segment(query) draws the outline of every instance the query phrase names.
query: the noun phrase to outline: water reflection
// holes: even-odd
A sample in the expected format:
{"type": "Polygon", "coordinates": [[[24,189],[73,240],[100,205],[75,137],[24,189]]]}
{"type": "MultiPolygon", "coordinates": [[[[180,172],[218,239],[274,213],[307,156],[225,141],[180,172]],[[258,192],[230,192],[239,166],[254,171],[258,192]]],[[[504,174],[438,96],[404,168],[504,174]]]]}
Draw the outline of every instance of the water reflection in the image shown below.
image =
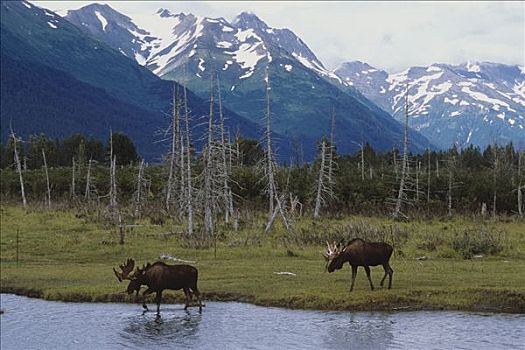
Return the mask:
{"type": "Polygon", "coordinates": [[[162,308],[160,317],[154,312],[147,312],[140,315],[128,317],[125,321],[126,325],[119,335],[123,340],[122,344],[126,344],[131,343],[136,345],[149,346],[153,345],[160,346],[174,344],[185,345],[189,346],[198,341],[199,335],[199,327],[202,320],[202,314],[195,312],[178,309],[170,309],[162,308]]]}
{"type": "Polygon", "coordinates": [[[195,307],[185,312],[182,305],[163,305],[159,319],[154,311],[143,314],[139,306],[127,304],[71,303],[50,302],[11,295],[1,294],[0,305],[6,312],[0,316],[1,324],[0,340],[1,350],[20,349],[190,349],[296,349],[307,350],[328,349],[332,350],[347,349],[516,349],[525,344],[525,316],[500,314],[483,315],[457,312],[409,312],[403,313],[357,312],[320,312],[261,307],[239,303],[209,303],[201,315],[195,307]]]}
{"type": "Polygon", "coordinates": [[[353,313],[330,313],[328,320],[325,324],[326,330],[326,336],[323,337],[323,347],[331,349],[364,349],[372,347],[379,350],[390,348],[394,342],[393,327],[393,322],[388,314],[373,314],[361,313],[357,314],[353,313]]]}

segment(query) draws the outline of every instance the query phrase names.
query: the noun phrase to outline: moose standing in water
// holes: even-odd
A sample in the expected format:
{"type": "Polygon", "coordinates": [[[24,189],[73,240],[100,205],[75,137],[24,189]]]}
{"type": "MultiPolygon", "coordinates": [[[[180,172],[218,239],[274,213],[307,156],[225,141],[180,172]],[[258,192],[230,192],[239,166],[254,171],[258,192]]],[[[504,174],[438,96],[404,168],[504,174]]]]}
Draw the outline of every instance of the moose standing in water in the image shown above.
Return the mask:
{"type": "Polygon", "coordinates": [[[394,249],[389,244],[383,243],[370,243],[358,238],[351,240],[344,248],[341,241],[337,246],[335,242],[331,246],[327,241],[327,251],[322,253],[327,263],[327,269],[329,273],[333,272],[342,268],[343,264],[347,262],[351,265],[352,271],[352,279],[350,291],[353,290],[358,267],[363,266],[365,270],[372,290],[374,289],[370,274],[370,266],[382,265],[384,269],[385,274],[380,283],[382,287],[388,274],[389,277],[388,289],[391,289],[393,271],[389,264],[389,260],[394,249]]]}
{"type": "Polygon", "coordinates": [[[157,314],[160,314],[160,305],[162,296],[162,292],[166,289],[176,290],[183,289],[186,297],[185,311],[189,306],[194,293],[199,303],[199,312],[202,312],[202,304],[199,291],[197,287],[198,271],[195,267],[188,265],[168,265],[162,262],[156,262],[153,264],[147,264],[141,268],[137,267],[136,271],[129,275],[133,270],[135,263],[133,259],[128,258],[125,264],[120,266],[121,273],[114,269],[113,270],[120,283],[123,280],[130,280],[127,290],[128,294],[136,293],[137,298],[142,285],[145,285],[149,288],[142,293],[144,310],[148,310],[145,300],[146,295],[156,292],[157,314]]]}

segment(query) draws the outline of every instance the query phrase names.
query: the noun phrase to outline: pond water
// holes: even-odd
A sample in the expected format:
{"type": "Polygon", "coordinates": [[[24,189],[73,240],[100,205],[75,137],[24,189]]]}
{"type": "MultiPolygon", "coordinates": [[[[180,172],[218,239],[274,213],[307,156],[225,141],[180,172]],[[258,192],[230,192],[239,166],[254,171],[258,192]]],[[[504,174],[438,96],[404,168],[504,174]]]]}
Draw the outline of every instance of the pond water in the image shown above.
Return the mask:
{"type": "Polygon", "coordinates": [[[230,349],[465,349],[523,349],[525,342],[525,315],[464,313],[460,312],[400,312],[396,313],[374,312],[328,312],[293,310],[263,307],[234,302],[208,302],[201,315],[196,307],[184,312],[182,305],[161,304],[161,317],[157,318],[153,311],[143,314],[140,305],[111,303],[73,303],[53,302],[1,293],[1,308],[6,312],[0,316],[2,350],[17,349],[230,349]]]}

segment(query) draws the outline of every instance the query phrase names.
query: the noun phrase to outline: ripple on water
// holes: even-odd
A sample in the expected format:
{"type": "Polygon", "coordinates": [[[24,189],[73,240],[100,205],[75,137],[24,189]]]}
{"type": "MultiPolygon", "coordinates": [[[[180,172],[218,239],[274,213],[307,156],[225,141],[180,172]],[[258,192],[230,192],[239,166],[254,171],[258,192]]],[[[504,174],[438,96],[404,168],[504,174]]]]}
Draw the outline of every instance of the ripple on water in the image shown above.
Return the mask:
{"type": "Polygon", "coordinates": [[[129,304],[73,303],[52,302],[5,294],[1,294],[1,307],[7,311],[1,316],[1,340],[2,350],[17,349],[200,349],[331,349],[412,349],[416,348],[433,349],[515,349],[525,343],[525,315],[463,313],[459,312],[420,312],[382,313],[322,312],[260,307],[241,303],[208,303],[202,314],[194,308],[184,312],[182,305],[165,305],[161,309],[161,317],[157,318],[154,312],[142,313],[142,306],[129,304]]]}

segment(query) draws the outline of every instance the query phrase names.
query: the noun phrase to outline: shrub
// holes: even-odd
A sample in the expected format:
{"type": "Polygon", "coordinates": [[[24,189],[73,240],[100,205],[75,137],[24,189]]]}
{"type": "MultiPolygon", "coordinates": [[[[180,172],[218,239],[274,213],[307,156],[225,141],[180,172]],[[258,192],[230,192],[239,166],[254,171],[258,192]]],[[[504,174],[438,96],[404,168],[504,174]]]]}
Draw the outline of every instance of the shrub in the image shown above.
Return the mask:
{"type": "Polygon", "coordinates": [[[463,232],[457,232],[452,240],[451,245],[454,250],[462,255],[464,259],[469,259],[478,254],[485,254],[489,255],[500,253],[503,249],[503,234],[500,232],[495,233],[485,229],[464,229],[463,232]]]}

